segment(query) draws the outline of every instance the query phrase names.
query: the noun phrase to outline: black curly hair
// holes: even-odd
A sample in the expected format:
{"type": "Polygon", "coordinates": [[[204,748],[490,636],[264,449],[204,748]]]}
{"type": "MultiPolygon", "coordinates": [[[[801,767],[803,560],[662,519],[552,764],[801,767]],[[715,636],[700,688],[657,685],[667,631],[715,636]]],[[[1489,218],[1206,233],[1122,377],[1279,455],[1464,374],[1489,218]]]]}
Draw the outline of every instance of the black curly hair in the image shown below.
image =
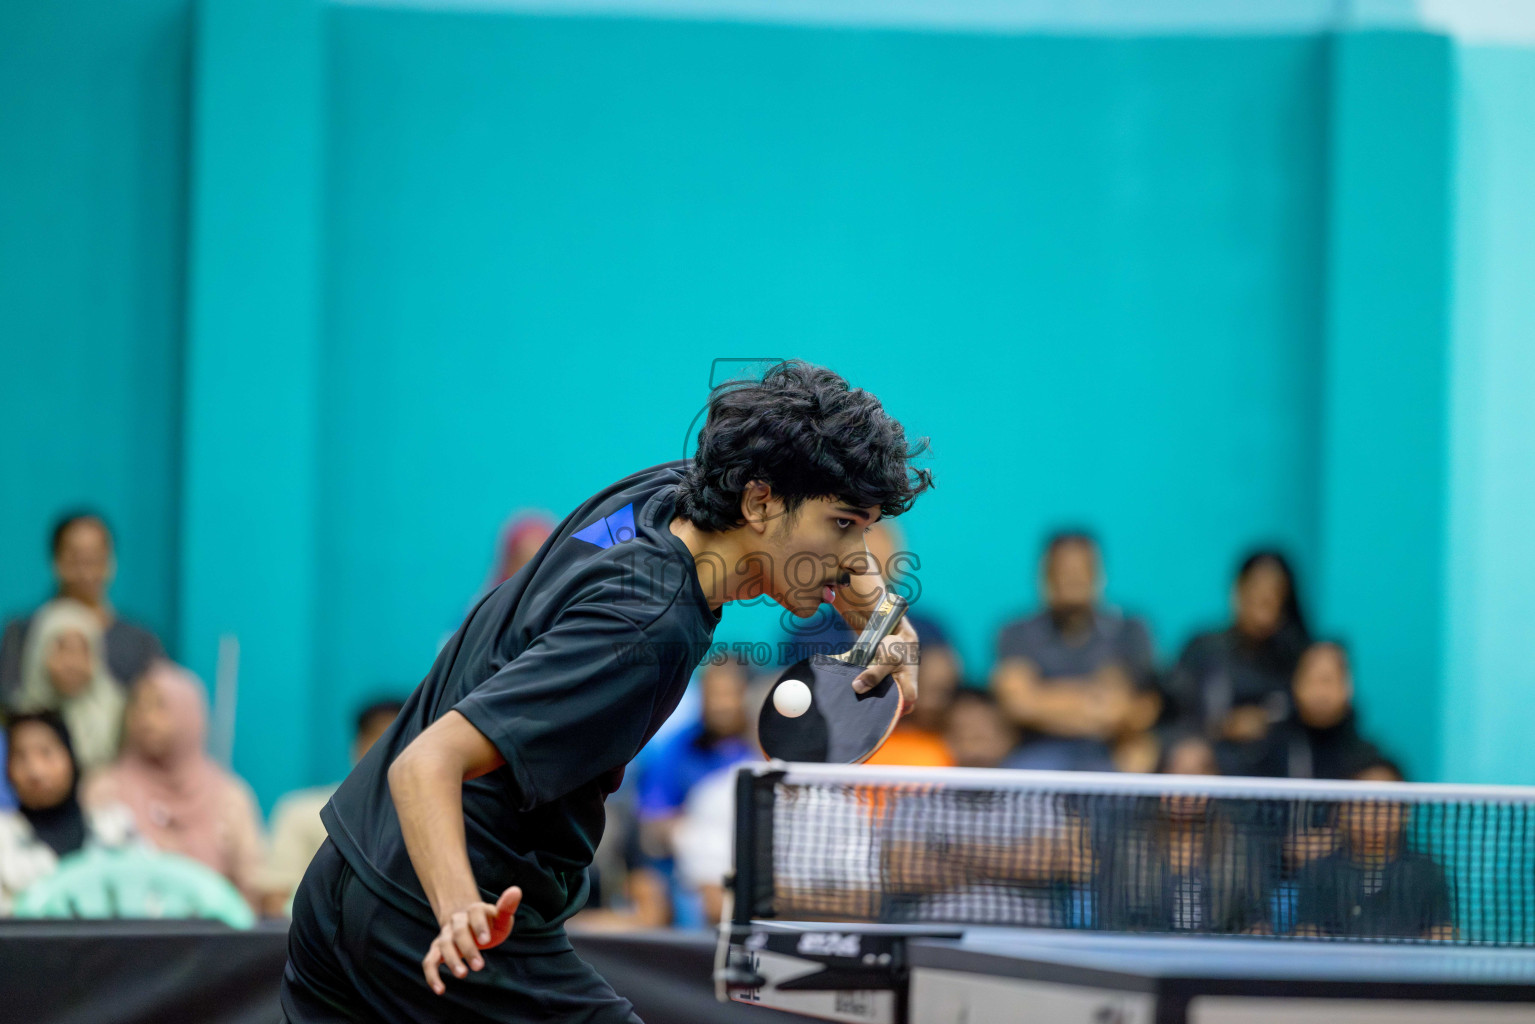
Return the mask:
{"type": "Polygon", "coordinates": [[[741,495],[751,481],[763,481],[781,499],[791,520],[806,500],[835,497],[856,507],[879,506],[883,516],[898,516],[909,509],[919,494],[933,486],[932,472],[909,464],[929,449],[926,437],[909,446],[902,425],[886,413],[878,399],[866,390],[853,388],[835,372],[797,359],[772,365],[759,380],[728,382],[715,388],[710,397],[707,419],[698,436],[697,449],[678,492],[678,511],[702,531],[723,532],[742,524],[741,495]]]}

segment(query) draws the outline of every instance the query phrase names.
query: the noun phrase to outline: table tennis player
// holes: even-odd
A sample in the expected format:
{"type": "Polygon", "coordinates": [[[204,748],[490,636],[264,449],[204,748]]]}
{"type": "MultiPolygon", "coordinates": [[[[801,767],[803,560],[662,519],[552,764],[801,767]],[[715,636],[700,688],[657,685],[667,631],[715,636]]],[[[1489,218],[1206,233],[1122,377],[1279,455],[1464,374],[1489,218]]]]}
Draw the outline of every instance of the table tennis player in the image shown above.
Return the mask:
{"type": "MultiPolygon", "coordinates": [[[[879,597],[878,573],[865,552],[864,531],[882,517],[903,514],[933,480],[912,462],[920,451],[875,397],[823,368],[792,360],[772,367],[761,379],[715,389],[694,458],[642,470],[599,491],[569,515],[525,567],[482,599],[447,644],[388,732],[350,774],[321,814],[329,836],[296,892],[281,999],[285,1020],[295,1023],[349,1021],[636,1022],[633,1007],[573,952],[562,925],[586,900],[588,866],[603,829],[605,796],[617,788],[625,767],[678,704],[694,668],[708,651],[725,603],[767,595],[797,617],[809,617],[827,600],[858,629],[879,597]]],[[[904,621],[856,683],[864,689],[893,672],[909,707],[916,697],[915,632],[904,621]]]]}

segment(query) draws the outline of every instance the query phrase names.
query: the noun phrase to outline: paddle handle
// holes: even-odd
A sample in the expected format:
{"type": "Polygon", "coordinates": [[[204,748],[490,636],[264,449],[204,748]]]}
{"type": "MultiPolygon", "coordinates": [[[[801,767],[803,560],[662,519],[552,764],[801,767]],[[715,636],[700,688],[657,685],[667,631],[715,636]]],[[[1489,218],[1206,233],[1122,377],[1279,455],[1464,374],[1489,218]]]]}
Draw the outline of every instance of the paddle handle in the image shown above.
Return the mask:
{"type": "Polygon", "coordinates": [[[887,592],[880,600],[855,643],[842,657],[847,663],[863,668],[870,663],[880,642],[896,630],[909,604],[903,597],[887,592]]]}

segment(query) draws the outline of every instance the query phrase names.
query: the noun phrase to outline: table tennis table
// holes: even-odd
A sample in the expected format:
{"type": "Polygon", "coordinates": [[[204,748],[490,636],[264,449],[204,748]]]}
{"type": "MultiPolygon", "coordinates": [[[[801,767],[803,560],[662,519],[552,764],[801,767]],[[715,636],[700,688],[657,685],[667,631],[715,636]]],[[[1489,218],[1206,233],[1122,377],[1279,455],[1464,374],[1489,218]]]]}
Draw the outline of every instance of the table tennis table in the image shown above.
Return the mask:
{"type": "Polygon", "coordinates": [[[1052,1024],[1424,1024],[1535,1024],[1535,951],[1458,945],[1157,936],[994,928],[763,922],[732,935],[721,987],[734,999],[818,1019],[864,1024],[989,1024],[993,1022],[1048,1022],[1052,1024]]]}

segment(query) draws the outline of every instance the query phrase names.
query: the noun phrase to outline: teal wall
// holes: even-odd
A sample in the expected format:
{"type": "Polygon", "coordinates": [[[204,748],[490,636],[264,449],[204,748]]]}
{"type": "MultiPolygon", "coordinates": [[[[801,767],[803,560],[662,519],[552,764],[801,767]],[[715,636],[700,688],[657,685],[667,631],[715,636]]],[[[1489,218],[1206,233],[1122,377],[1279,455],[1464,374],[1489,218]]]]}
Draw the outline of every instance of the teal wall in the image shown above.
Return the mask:
{"type": "Polygon", "coordinates": [[[0,366],[0,613],[26,610],[51,589],[47,540],[54,517],[66,508],[84,505],[103,510],[119,534],[118,606],[174,642],[176,623],[176,542],[188,132],[191,0],[6,0],[0,10],[0,366]]]}
{"type": "Polygon", "coordinates": [[[1366,724],[1383,738],[1413,778],[1439,774],[1445,577],[1448,392],[1445,382],[1450,352],[1451,195],[1453,166],[1452,44],[1442,37],[1404,33],[1363,33],[1340,36],[1333,42],[1326,354],[1324,368],[1321,578],[1317,604],[1323,626],[1349,640],[1366,724]]]}
{"type": "Polygon", "coordinates": [[[1448,585],[1446,687],[1442,696],[1446,774],[1469,781],[1535,783],[1535,762],[1529,738],[1535,667],[1529,656],[1529,626],[1535,615],[1535,402],[1535,156],[1535,50],[1468,46],[1458,53],[1455,310],[1451,389],[1448,585]]]}
{"type": "MultiPolygon", "coordinates": [[[[1111,599],[1151,618],[1163,657],[1225,615],[1230,571],[1246,546],[1274,541],[1295,552],[1317,624],[1354,640],[1366,716],[1417,776],[1511,780],[1535,774],[1507,714],[1518,702],[1516,631],[1535,601],[1517,572],[1527,495],[1512,472],[1535,434],[1519,401],[1531,309],[1518,284],[1529,272],[1529,53],[1464,48],[1422,33],[1175,38],[990,35],[420,10],[298,0],[210,0],[62,5],[25,0],[0,9],[0,148],[0,247],[0,345],[24,370],[0,404],[0,454],[23,483],[0,499],[0,599],[22,608],[47,586],[40,539],[59,504],[91,499],[123,528],[122,602],[174,636],[180,654],[211,682],[220,635],[241,639],[241,706],[235,761],[263,798],[343,771],[348,712],[364,697],[413,685],[480,585],[500,521],[522,506],[559,512],[633,467],[681,455],[716,358],[798,356],[826,363],[879,394],[914,433],[931,436],[939,485],[903,524],[921,563],[922,604],[952,622],[978,677],[998,623],[1032,604],[1038,540],[1052,525],[1088,522],[1105,538],[1111,599]]],[[[776,636],[773,608],[732,608],[718,636],[728,642],[776,636]]]]}
{"type": "Polygon", "coordinates": [[[314,779],[320,752],[346,745],[341,723],[316,721],[315,702],[326,687],[315,673],[316,590],[319,581],[316,519],[320,469],[317,441],[321,319],[320,146],[321,10],[310,0],[206,0],[198,10],[192,234],[187,344],[183,528],[180,535],[183,659],[212,683],[223,636],[238,639],[239,710],[233,761],[265,801],[314,779]]]}
{"type": "MultiPolygon", "coordinates": [[[[1221,619],[1232,564],[1247,543],[1277,537],[1310,569],[1316,542],[1325,161],[1325,45],[1320,39],[1138,40],[1044,39],[411,12],[342,5],[331,11],[323,450],[321,674],[340,708],[385,682],[417,679],[483,572],[497,524],[515,506],[569,507],[602,482],[681,452],[684,427],[703,400],[713,357],[790,354],[829,364],[880,395],[914,432],[932,435],[940,487],[905,521],[928,607],[953,621],[979,674],[1001,618],[1032,603],[1037,542],[1054,523],[1090,521],[1105,535],[1115,599],[1150,614],[1169,656],[1193,628],[1221,619]]],[[[732,641],[775,637],[773,611],[729,611],[719,637],[732,641]]]]}

